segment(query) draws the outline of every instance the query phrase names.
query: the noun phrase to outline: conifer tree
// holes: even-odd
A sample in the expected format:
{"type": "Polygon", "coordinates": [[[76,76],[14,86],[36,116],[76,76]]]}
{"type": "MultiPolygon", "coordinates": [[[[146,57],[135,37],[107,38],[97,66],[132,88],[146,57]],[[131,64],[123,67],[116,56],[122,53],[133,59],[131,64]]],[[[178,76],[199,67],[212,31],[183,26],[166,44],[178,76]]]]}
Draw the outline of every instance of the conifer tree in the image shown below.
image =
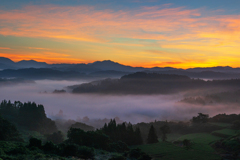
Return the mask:
{"type": "Polygon", "coordinates": [[[156,134],[155,127],[154,129],[153,125],[151,125],[148,136],[147,141],[148,144],[157,143],[158,142],[158,138],[156,134]]]}
{"type": "Polygon", "coordinates": [[[144,143],[143,142],[141,135],[141,132],[139,127],[137,127],[135,131],[135,145],[139,145],[144,143]]]}
{"type": "Polygon", "coordinates": [[[164,143],[167,139],[167,133],[170,133],[170,129],[168,125],[166,124],[168,123],[164,124],[161,128],[160,126],[160,129],[162,136],[161,138],[164,143]]]}

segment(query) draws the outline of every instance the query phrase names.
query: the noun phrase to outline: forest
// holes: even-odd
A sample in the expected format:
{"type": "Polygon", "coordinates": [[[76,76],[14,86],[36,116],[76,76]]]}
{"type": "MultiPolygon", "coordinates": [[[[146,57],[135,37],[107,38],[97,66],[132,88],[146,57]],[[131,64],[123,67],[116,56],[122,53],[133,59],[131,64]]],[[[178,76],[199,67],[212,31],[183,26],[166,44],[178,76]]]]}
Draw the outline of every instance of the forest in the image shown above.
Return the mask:
{"type": "Polygon", "coordinates": [[[207,114],[199,113],[187,121],[155,121],[148,123],[143,122],[135,124],[129,122],[117,123],[115,119],[112,119],[101,127],[96,129],[81,122],[76,122],[69,127],[65,128],[63,126],[59,128],[61,121],[59,120],[54,121],[47,117],[43,105],[32,102],[24,102],[16,101],[14,102],[3,100],[0,105],[0,158],[3,160],[7,159],[11,160],[44,159],[98,159],[121,160],[133,160],[170,159],[180,155],[184,155],[179,159],[190,159],[198,155],[203,159],[219,159],[224,158],[239,159],[240,142],[239,138],[240,134],[240,114],[219,114],[211,117],[207,114]]]}
{"type": "Polygon", "coordinates": [[[71,86],[68,88],[71,88],[73,93],[87,93],[110,94],[144,94],[142,95],[151,94],[170,94],[189,91],[189,90],[210,89],[214,89],[219,88],[217,89],[225,88],[232,89],[240,86],[240,79],[233,79],[205,81],[201,79],[193,79],[189,77],[184,75],[164,74],[153,73],[139,72],[134,73],[122,76],[120,79],[110,79],[110,78],[99,81],[94,81],[89,83],[85,83],[80,85],[71,86]]]}

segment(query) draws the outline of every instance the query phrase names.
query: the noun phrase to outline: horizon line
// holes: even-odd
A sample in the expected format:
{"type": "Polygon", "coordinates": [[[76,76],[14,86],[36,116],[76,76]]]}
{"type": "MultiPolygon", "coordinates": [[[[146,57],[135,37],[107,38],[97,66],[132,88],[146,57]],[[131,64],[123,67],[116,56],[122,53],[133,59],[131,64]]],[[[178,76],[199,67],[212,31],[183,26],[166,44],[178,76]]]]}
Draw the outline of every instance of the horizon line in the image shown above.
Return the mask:
{"type": "Polygon", "coordinates": [[[136,66],[126,65],[109,59],[107,60],[98,60],[87,63],[50,63],[43,61],[38,61],[34,59],[30,59],[28,60],[24,59],[17,61],[12,60],[11,58],[5,57],[0,57],[1,58],[5,58],[10,60],[14,62],[15,63],[17,63],[23,61],[34,61],[40,63],[46,63],[48,65],[67,64],[72,65],[83,64],[87,65],[92,64],[98,62],[102,62],[107,61],[119,64],[125,66],[136,68],[143,68],[147,69],[158,68],[168,68],[181,69],[185,70],[189,69],[204,68],[210,68],[225,67],[229,67],[235,69],[240,68],[240,67],[233,67],[226,65],[228,66],[220,66],[204,67],[194,67],[184,68],[180,68],[168,66],[161,67],[157,66],[152,67],[136,66]]]}

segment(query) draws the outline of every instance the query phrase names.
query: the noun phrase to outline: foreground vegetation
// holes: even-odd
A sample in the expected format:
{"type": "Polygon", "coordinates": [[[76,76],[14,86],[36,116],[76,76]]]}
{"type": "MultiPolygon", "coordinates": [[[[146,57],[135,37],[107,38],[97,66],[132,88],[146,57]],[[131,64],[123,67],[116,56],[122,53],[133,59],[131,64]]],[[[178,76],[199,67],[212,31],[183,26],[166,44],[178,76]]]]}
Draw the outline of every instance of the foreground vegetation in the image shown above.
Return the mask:
{"type": "Polygon", "coordinates": [[[198,160],[207,159],[211,160],[224,159],[239,159],[240,141],[240,115],[233,114],[233,115],[220,114],[210,118],[207,114],[200,113],[188,122],[177,122],[157,121],[149,123],[141,123],[133,125],[130,123],[117,124],[114,118],[110,122],[105,124],[102,128],[94,130],[94,128],[78,122],[74,124],[64,133],[58,130],[54,121],[46,117],[45,111],[43,105],[39,105],[29,102],[28,103],[4,101],[0,104],[0,159],[7,160],[50,159],[48,160],[88,159],[127,160],[145,160],[156,159],[167,160],[174,159],[178,160],[194,159],[198,160]]]}

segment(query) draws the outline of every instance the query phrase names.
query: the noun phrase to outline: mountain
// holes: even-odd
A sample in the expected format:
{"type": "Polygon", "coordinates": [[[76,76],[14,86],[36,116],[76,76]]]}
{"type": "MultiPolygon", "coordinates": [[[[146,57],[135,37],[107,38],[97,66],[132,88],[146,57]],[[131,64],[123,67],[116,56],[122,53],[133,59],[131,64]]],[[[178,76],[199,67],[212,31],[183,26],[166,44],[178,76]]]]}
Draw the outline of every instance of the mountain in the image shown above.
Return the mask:
{"type": "Polygon", "coordinates": [[[15,66],[15,62],[13,62],[13,61],[9,59],[4,57],[0,57],[0,69],[12,69],[17,68],[15,66]]]}
{"type": "Polygon", "coordinates": [[[142,72],[138,72],[123,76],[119,79],[107,79],[96,82],[85,83],[78,85],[70,86],[69,89],[72,89],[72,93],[83,93],[106,94],[118,94],[122,95],[131,94],[137,95],[142,94],[142,95],[159,94],[170,94],[189,91],[192,90],[203,90],[208,89],[212,90],[217,89],[232,89],[240,87],[240,79],[217,80],[211,81],[206,81],[199,79],[192,79],[189,77],[181,75],[167,74],[148,73],[142,72]]]}
{"type": "MultiPolygon", "coordinates": [[[[2,76],[11,75],[14,77],[18,76],[22,74],[22,70],[17,69],[30,68],[46,68],[54,70],[54,76],[58,70],[61,72],[61,76],[59,75],[56,77],[67,78],[77,78],[81,77],[102,78],[119,78],[126,74],[138,72],[156,73],[165,74],[170,74],[185,75],[191,78],[219,79],[223,79],[240,78],[240,68],[234,68],[227,66],[223,67],[223,66],[204,68],[192,68],[184,70],[185,69],[178,69],[170,67],[152,67],[154,68],[135,67],[127,66],[119,63],[108,60],[98,61],[91,63],[86,64],[82,63],[76,64],[48,64],[44,62],[39,62],[32,60],[23,60],[18,62],[14,62],[9,59],[4,57],[0,57],[0,70],[7,69],[14,69],[17,71],[12,71],[8,70],[1,74],[2,76]],[[66,74],[70,76],[62,76],[66,74]],[[80,74],[81,76],[77,75],[80,74]]],[[[47,78],[50,77],[54,77],[50,74],[47,73],[51,70],[45,70],[48,76],[41,73],[42,76],[47,78]]],[[[35,77],[41,77],[37,76],[35,73],[35,77]]],[[[30,70],[26,71],[30,73],[30,70]]],[[[22,76],[26,74],[24,73],[22,76]]]]}
{"type": "Polygon", "coordinates": [[[50,65],[44,62],[39,62],[32,60],[24,60],[17,62],[13,62],[11,59],[3,57],[0,57],[0,69],[13,69],[28,68],[46,68],[50,67],[50,65]]]}
{"type": "Polygon", "coordinates": [[[232,73],[240,73],[240,68],[234,68],[227,66],[223,67],[225,66],[218,66],[216,67],[200,68],[194,68],[186,69],[186,71],[195,72],[211,71],[217,72],[232,73]]]}
{"type": "Polygon", "coordinates": [[[46,68],[50,66],[46,63],[44,62],[39,62],[32,60],[23,60],[21,61],[20,61],[16,63],[14,64],[16,64],[18,68],[46,68]]]}
{"type": "Polygon", "coordinates": [[[87,65],[89,65],[89,66],[103,70],[113,70],[125,72],[136,72],[144,70],[146,68],[140,67],[136,67],[126,66],[115,62],[108,60],[104,60],[106,61],[97,61],[93,63],[87,65]]]}
{"type": "Polygon", "coordinates": [[[9,59],[4,57],[0,57],[0,63],[3,64],[10,64],[10,65],[15,63],[13,61],[9,59]]]}
{"type": "Polygon", "coordinates": [[[98,71],[90,73],[89,75],[96,77],[102,77],[106,78],[104,77],[113,78],[117,78],[130,73],[132,72],[125,72],[113,70],[107,70],[105,71],[98,71]]]}
{"type": "Polygon", "coordinates": [[[93,66],[86,64],[52,64],[50,67],[57,70],[66,71],[76,71],[81,73],[85,73],[88,74],[93,72],[102,71],[101,69],[93,67],[93,66]]]}
{"type": "Polygon", "coordinates": [[[199,71],[195,72],[187,70],[179,70],[175,69],[175,70],[162,71],[158,71],[154,73],[165,74],[172,74],[183,75],[187,76],[191,78],[195,78],[210,79],[233,79],[240,78],[240,73],[236,72],[218,72],[209,70],[203,71],[199,71]]]}
{"type": "Polygon", "coordinates": [[[19,70],[8,69],[1,71],[0,72],[0,77],[8,78],[9,77],[23,78],[32,79],[74,79],[85,78],[85,74],[82,74],[78,72],[74,71],[61,71],[48,68],[26,68],[24,69],[17,69],[19,70]]]}
{"type": "Polygon", "coordinates": [[[0,86],[6,86],[7,85],[11,86],[16,84],[25,83],[34,83],[34,81],[22,79],[20,78],[12,78],[10,79],[0,78],[0,86]]]}

